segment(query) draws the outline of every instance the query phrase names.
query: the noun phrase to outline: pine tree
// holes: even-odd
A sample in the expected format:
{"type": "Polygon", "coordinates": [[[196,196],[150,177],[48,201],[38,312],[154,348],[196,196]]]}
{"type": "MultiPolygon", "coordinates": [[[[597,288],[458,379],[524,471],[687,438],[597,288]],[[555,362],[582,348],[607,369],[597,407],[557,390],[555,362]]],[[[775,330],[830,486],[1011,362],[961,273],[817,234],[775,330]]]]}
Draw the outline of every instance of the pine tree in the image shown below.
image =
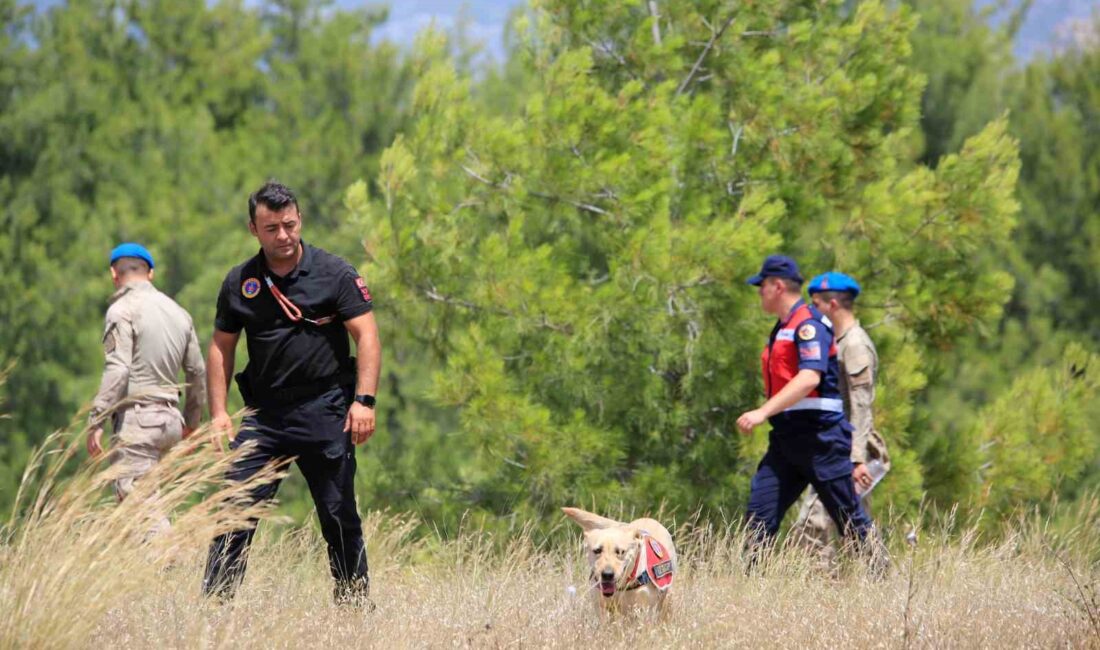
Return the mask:
{"type": "Polygon", "coordinates": [[[990,125],[934,170],[912,163],[911,136],[918,122],[921,80],[908,65],[913,15],[868,1],[849,13],[845,4],[682,2],[629,2],[541,2],[525,25],[522,52],[533,79],[519,114],[498,116],[479,109],[469,78],[457,73],[436,37],[421,43],[412,125],[383,155],[376,202],[358,188],[352,206],[367,228],[372,274],[410,338],[445,359],[432,388],[438,402],[459,408],[461,430],[453,442],[456,453],[471,454],[461,490],[482,514],[535,517],[567,502],[642,506],[661,502],[684,513],[701,506],[710,512],[739,510],[764,439],[743,442],[733,430],[737,415],[761,401],[758,354],[770,325],[745,281],[768,252],[793,252],[810,274],[835,267],[867,280],[864,319],[874,325],[885,365],[880,417],[899,454],[909,459],[895,481],[892,496],[902,510],[914,508],[921,489],[921,468],[906,450],[913,395],[923,384],[919,358],[998,318],[1012,280],[999,266],[1013,225],[1016,146],[1000,120],[990,125]]]}
{"type": "Polygon", "coordinates": [[[310,239],[354,260],[362,255],[352,225],[338,218],[346,185],[375,173],[378,153],[399,125],[408,89],[408,71],[393,44],[371,44],[371,33],[384,13],[321,11],[323,2],[256,3],[152,0],[68,2],[35,12],[5,0],[0,5],[5,28],[0,34],[0,243],[0,368],[15,364],[2,396],[12,419],[1,421],[0,508],[6,504],[18,480],[26,450],[52,429],[66,425],[93,396],[104,361],[100,344],[104,311],[113,288],[107,270],[107,254],[119,241],[142,241],[157,259],[156,284],[189,310],[204,341],[212,326],[216,292],[227,270],[257,250],[246,229],[248,193],[273,176],[300,191],[310,239]]]}

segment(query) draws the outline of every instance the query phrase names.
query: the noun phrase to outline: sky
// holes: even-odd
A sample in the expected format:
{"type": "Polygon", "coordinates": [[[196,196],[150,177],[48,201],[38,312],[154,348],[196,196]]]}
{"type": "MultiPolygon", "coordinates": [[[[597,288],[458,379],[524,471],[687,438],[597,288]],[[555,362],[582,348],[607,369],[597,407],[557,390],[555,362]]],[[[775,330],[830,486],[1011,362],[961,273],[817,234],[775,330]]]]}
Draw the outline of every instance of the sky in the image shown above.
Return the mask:
{"type": "MultiPolygon", "coordinates": [[[[395,0],[390,3],[390,20],[382,29],[382,36],[401,43],[411,43],[417,32],[435,20],[439,26],[446,28],[453,24],[455,18],[464,6],[470,21],[470,35],[483,42],[489,52],[501,56],[503,27],[513,8],[522,4],[521,0],[395,0]]],[[[1053,46],[1071,37],[1077,25],[1088,21],[1094,11],[1100,11],[1100,0],[1035,0],[1017,39],[1015,54],[1024,60],[1051,50],[1053,46]]],[[[338,0],[338,4],[345,7],[363,6],[363,0],[338,0]]],[[[1021,0],[1009,0],[1014,7],[1021,0]]],[[[983,0],[990,3],[998,0],[983,0]]]]}
{"type": "MultiPolygon", "coordinates": [[[[1100,10],[1100,0],[1035,0],[1017,38],[1014,50],[1017,57],[1022,60],[1027,60],[1035,56],[1050,52],[1056,47],[1064,47],[1069,39],[1073,38],[1075,33],[1079,33],[1079,27],[1088,24],[1093,15],[1100,10]]],[[[1020,0],[1012,0],[1012,6],[1018,5],[1020,0]]]]}
{"type": "MultiPolygon", "coordinates": [[[[464,2],[456,0],[395,0],[389,3],[390,10],[389,19],[380,29],[378,36],[400,43],[411,43],[418,32],[433,22],[445,29],[451,27],[461,12],[465,12],[465,16],[468,21],[468,33],[474,39],[483,43],[487,51],[500,58],[503,53],[503,30],[512,10],[523,3],[518,0],[468,0],[464,2]]],[[[352,0],[339,0],[337,4],[343,7],[352,7],[375,3],[352,0]]]]}
{"type": "MultiPolygon", "coordinates": [[[[446,29],[453,25],[460,12],[464,12],[468,20],[468,35],[483,43],[488,54],[499,58],[503,56],[502,35],[511,11],[522,4],[523,0],[392,0],[388,2],[376,0],[335,0],[335,4],[345,9],[369,5],[388,4],[390,8],[390,19],[380,29],[378,37],[410,45],[419,31],[434,21],[440,27],[446,29]]],[[[1049,51],[1081,31],[1080,26],[1087,23],[1091,15],[1100,11],[1100,0],[1035,0],[1017,40],[1015,51],[1019,58],[1026,60],[1049,51]]],[[[57,4],[62,0],[31,0],[30,4],[41,7],[57,4]]],[[[989,4],[1005,0],[980,0],[980,4],[989,4]]],[[[1006,0],[1014,6],[1023,0],[1006,0]]]]}

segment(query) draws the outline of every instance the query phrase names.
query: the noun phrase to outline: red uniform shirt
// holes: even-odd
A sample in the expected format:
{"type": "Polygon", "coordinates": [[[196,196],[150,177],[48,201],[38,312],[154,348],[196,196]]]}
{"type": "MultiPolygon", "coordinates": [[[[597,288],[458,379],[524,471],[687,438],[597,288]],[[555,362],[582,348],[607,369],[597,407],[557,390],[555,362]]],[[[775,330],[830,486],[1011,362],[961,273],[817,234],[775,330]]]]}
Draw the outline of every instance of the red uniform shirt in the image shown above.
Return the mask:
{"type": "Polygon", "coordinates": [[[803,369],[811,369],[820,373],[821,379],[817,387],[798,403],[769,419],[774,429],[814,429],[832,426],[843,421],[843,404],[838,386],[839,368],[831,321],[815,308],[800,299],[786,316],[777,322],[762,353],[761,360],[767,398],[773,397],[803,369]]]}

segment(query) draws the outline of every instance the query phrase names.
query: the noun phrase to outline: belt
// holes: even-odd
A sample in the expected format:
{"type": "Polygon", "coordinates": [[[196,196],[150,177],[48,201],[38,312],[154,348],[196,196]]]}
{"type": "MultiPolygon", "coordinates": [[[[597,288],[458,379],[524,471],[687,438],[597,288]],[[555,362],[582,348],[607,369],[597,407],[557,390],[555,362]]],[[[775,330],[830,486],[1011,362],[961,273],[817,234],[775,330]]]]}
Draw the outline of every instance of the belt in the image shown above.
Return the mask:
{"type": "Polygon", "coordinates": [[[155,409],[155,410],[168,409],[178,409],[178,403],[165,400],[160,401],[137,403],[132,404],[126,407],[121,408],[120,410],[132,410],[137,411],[155,409]]]}
{"type": "Polygon", "coordinates": [[[843,413],[843,400],[839,398],[803,398],[793,405],[784,410],[785,412],[813,410],[843,413]]]}
{"type": "Polygon", "coordinates": [[[247,406],[263,408],[276,407],[298,402],[318,396],[331,389],[338,386],[353,385],[357,377],[357,372],[353,369],[349,369],[315,380],[311,383],[275,389],[260,391],[253,391],[243,372],[237,375],[238,383],[247,406]]]}

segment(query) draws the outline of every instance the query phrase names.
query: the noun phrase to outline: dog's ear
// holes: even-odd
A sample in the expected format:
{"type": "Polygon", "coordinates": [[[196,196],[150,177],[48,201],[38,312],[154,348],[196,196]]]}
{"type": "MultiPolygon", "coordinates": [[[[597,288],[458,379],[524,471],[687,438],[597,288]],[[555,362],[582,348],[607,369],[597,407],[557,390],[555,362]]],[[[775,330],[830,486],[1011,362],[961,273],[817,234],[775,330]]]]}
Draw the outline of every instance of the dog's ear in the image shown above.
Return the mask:
{"type": "Polygon", "coordinates": [[[621,523],[577,508],[567,507],[563,507],[562,510],[565,515],[581,526],[583,530],[587,531],[614,527],[622,525],[621,523]]]}

